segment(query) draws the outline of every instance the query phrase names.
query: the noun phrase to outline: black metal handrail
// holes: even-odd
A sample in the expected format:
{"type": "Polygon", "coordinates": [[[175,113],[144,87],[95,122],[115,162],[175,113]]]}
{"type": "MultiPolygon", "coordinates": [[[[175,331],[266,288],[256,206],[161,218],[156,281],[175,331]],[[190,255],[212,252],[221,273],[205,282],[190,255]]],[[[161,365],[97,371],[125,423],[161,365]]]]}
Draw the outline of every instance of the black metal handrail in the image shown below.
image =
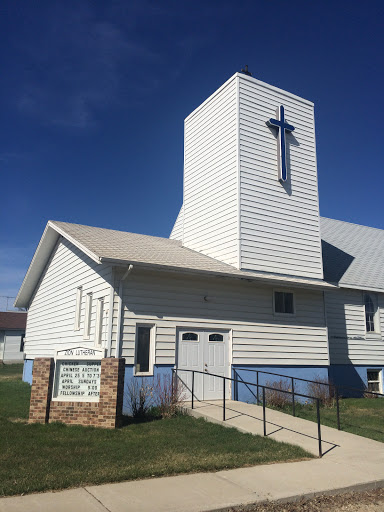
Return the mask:
{"type": "Polygon", "coordinates": [[[371,394],[375,396],[383,396],[384,398],[384,393],[381,393],[353,387],[339,384],[331,384],[302,378],[289,376],[261,370],[256,370],[248,368],[232,368],[236,371],[239,370],[256,372],[261,373],[282,377],[289,379],[299,380],[301,381],[313,383],[330,387],[335,389],[337,388],[341,388],[349,390],[357,391],[361,393],[367,394],[371,394]]]}
{"type": "MultiPolygon", "coordinates": [[[[294,391],[294,381],[297,380],[304,382],[314,383],[320,386],[326,386],[330,388],[334,389],[335,393],[336,409],[337,421],[337,426],[338,430],[341,430],[340,412],[340,406],[339,402],[340,396],[339,388],[351,390],[376,396],[384,396],[384,394],[370,391],[362,390],[361,389],[343,385],[337,385],[296,377],[260,370],[258,370],[247,368],[232,368],[236,374],[239,370],[255,372],[256,376],[257,396],[256,394],[257,403],[259,403],[259,373],[265,374],[272,375],[280,377],[291,380],[292,394],[293,392],[292,401],[292,415],[295,416],[295,401],[294,397],[299,395],[294,391]]],[[[245,382],[241,381],[245,384],[245,382]]]]}
{"type": "MultiPolygon", "coordinates": [[[[263,429],[264,436],[266,436],[266,408],[265,389],[286,393],[294,396],[298,396],[316,401],[318,436],[319,457],[322,457],[321,423],[320,420],[320,400],[319,398],[290,391],[244,381],[229,377],[196,370],[173,368],[172,371],[172,379],[175,375],[178,379],[178,371],[186,371],[192,373],[191,398],[191,408],[194,409],[194,391],[195,373],[201,374],[223,379],[223,421],[226,421],[226,381],[231,381],[236,383],[240,382],[240,383],[252,386],[257,386],[262,388],[263,429]]],[[[294,399],[293,401],[293,408],[294,406],[294,399]]]]}

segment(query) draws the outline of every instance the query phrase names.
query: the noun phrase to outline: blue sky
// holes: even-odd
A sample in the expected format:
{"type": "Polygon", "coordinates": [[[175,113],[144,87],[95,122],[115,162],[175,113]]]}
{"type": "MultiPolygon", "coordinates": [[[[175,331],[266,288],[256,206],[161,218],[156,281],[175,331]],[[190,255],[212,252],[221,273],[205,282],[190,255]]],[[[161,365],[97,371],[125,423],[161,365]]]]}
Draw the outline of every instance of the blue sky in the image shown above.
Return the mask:
{"type": "Polygon", "coordinates": [[[182,202],[183,119],[228,78],[246,63],[256,78],[314,101],[315,105],[321,215],[384,229],[382,180],[383,122],[383,92],[384,5],[382,1],[329,0],[179,1],[73,0],[55,1],[3,0],[0,9],[1,109],[0,166],[2,177],[0,247],[0,295],[16,295],[47,220],[52,219],[168,237],[182,202]]]}

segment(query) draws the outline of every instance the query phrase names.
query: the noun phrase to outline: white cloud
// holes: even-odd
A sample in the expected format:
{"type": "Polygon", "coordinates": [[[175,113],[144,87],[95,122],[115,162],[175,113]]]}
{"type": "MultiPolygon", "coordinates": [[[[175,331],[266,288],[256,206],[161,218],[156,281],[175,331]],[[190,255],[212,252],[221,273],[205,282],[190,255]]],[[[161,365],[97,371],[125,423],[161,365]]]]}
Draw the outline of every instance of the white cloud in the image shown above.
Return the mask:
{"type": "MultiPolygon", "coordinates": [[[[195,1],[190,0],[177,4],[144,0],[111,0],[102,5],[85,0],[81,2],[68,0],[62,3],[54,1],[39,11],[39,17],[32,7],[24,17],[32,28],[17,43],[19,52],[22,56],[23,75],[22,86],[18,86],[17,105],[20,112],[37,118],[45,124],[80,129],[92,127],[97,123],[98,113],[109,106],[123,108],[140,104],[159,87],[176,78],[188,68],[188,62],[192,55],[210,44],[215,35],[215,25],[207,20],[210,30],[205,30],[195,1]]],[[[208,9],[209,17],[215,21],[224,9],[221,5],[220,9],[208,9]]]]}
{"type": "Polygon", "coordinates": [[[98,20],[92,11],[81,4],[75,9],[67,8],[56,4],[46,13],[45,28],[33,41],[27,40],[23,47],[28,67],[25,71],[26,78],[17,102],[20,112],[39,117],[44,123],[79,128],[85,128],[93,125],[95,121],[94,112],[109,105],[118,104],[122,96],[121,81],[125,69],[140,61],[150,61],[158,57],[135,37],[129,37],[129,31],[121,29],[116,23],[98,20]]]}

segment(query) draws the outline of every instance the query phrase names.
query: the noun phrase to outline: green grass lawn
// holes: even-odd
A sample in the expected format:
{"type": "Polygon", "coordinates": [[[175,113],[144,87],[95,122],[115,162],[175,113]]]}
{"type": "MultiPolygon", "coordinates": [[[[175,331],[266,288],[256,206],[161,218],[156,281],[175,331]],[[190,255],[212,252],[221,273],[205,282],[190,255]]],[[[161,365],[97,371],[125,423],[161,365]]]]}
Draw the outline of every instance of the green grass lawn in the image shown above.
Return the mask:
{"type": "Polygon", "coordinates": [[[58,423],[45,425],[27,424],[30,387],[21,381],[20,370],[0,366],[0,495],[19,494],[87,485],[200,471],[210,471],[282,461],[296,460],[313,457],[301,448],[276,442],[271,439],[246,434],[199,419],[181,415],[170,419],[158,419],[142,423],[129,422],[125,427],[115,430],[106,430],[92,427],[68,426],[58,423]]]}
{"type": "Polygon", "coordinates": [[[6,364],[0,363],[0,380],[12,379],[17,378],[21,378],[23,371],[23,364],[6,364]]]}
{"type": "MultiPolygon", "coordinates": [[[[378,398],[374,399],[368,398],[346,398],[340,400],[340,415],[341,429],[345,431],[372,439],[377,441],[384,442],[384,398],[378,398]]],[[[335,428],[337,427],[336,405],[335,407],[321,407],[320,414],[322,424],[335,428]]],[[[301,418],[307,419],[313,421],[317,421],[315,406],[296,404],[296,415],[301,418]]],[[[291,406],[285,406],[284,411],[290,414],[292,410],[291,406]]]]}

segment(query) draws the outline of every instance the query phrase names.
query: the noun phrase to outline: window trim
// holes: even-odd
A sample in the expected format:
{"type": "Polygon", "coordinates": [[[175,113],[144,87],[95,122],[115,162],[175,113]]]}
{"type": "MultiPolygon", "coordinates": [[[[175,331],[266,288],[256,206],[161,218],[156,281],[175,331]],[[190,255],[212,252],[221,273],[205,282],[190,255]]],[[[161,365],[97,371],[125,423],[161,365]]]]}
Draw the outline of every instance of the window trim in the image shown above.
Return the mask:
{"type": "Polygon", "coordinates": [[[133,376],[153,376],[154,365],[155,359],[155,351],[156,329],[156,324],[152,323],[137,323],[135,333],[135,346],[133,376]],[[149,368],[148,372],[141,372],[136,371],[137,358],[138,338],[138,331],[140,327],[150,328],[150,336],[149,359],[149,368]]]}
{"type": "Polygon", "coordinates": [[[82,286],[78,286],[76,290],[76,299],[75,314],[74,327],[74,331],[78,331],[80,330],[81,316],[82,296],[82,292],[83,292],[82,286]]]}
{"type": "Polygon", "coordinates": [[[95,334],[94,343],[96,347],[101,348],[102,348],[103,342],[102,338],[103,330],[104,307],[104,297],[97,299],[96,315],[95,334]]]}
{"type": "Polygon", "coordinates": [[[86,340],[90,340],[91,314],[92,316],[92,292],[88,292],[86,296],[85,311],[84,326],[83,339],[86,340]]]}
{"type": "Polygon", "coordinates": [[[195,332],[194,330],[190,330],[188,331],[182,332],[181,337],[181,341],[183,342],[196,343],[200,342],[200,336],[199,332],[195,332]],[[195,340],[186,340],[183,338],[185,334],[193,334],[197,336],[197,339],[195,340]]]}
{"type": "MultiPolygon", "coordinates": [[[[379,391],[377,392],[376,393],[383,394],[383,375],[382,368],[374,368],[368,367],[366,368],[367,384],[367,390],[369,385],[368,376],[368,372],[371,371],[377,371],[379,374],[379,381],[378,379],[379,385],[379,391]]],[[[370,381],[373,382],[378,382],[376,381],[370,381]]],[[[372,394],[373,393],[375,393],[373,390],[372,394]]]]}
{"type": "Polygon", "coordinates": [[[24,334],[22,334],[20,342],[20,347],[18,348],[20,348],[19,352],[24,352],[25,344],[25,331],[24,334]]]}
{"type": "Polygon", "coordinates": [[[291,289],[274,288],[273,291],[273,315],[279,317],[291,318],[296,316],[296,305],[295,292],[291,289]],[[291,313],[286,313],[276,312],[276,308],[275,295],[276,292],[290,293],[292,294],[293,312],[291,313]]]}
{"type": "Polygon", "coordinates": [[[378,297],[375,293],[367,291],[363,291],[362,296],[362,300],[364,311],[364,320],[365,336],[367,339],[372,338],[376,338],[381,337],[380,314],[380,310],[379,306],[378,297]],[[369,296],[373,303],[375,309],[373,319],[374,327],[374,331],[367,331],[367,322],[366,317],[367,313],[366,311],[365,296],[369,296]]]}
{"type": "Polygon", "coordinates": [[[225,343],[224,335],[222,333],[213,331],[215,332],[208,333],[208,343],[225,343]],[[215,335],[218,335],[222,337],[222,339],[220,341],[216,340],[210,340],[210,337],[215,335]]]}

